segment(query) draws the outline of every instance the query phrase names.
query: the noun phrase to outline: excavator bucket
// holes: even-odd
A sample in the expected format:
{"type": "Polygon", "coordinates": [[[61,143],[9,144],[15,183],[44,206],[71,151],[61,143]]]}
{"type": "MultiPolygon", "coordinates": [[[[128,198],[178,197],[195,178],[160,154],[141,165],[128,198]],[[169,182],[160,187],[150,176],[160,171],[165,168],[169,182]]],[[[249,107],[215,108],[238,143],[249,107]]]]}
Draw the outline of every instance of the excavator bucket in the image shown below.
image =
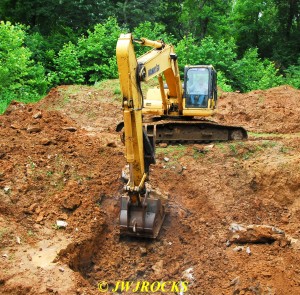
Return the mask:
{"type": "Polygon", "coordinates": [[[137,205],[131,203],[129,196],[122,196],[121,199],[120,224],[120,234],[122,235],[140,237],[153,238],[157,237],[161,228],[165,215],[164,207],[162,204],[160,199],[152,199],[148,197],[144,200],[143,204],[137,205]]]}

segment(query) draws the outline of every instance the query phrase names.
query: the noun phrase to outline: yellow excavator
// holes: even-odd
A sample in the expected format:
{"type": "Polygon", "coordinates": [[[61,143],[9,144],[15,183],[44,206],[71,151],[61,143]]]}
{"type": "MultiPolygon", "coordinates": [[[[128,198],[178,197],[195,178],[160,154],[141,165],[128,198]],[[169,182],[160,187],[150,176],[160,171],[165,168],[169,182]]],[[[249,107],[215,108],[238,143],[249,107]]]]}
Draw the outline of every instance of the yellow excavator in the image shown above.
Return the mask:
{"type": "Polygon", "coordinates": [[[184,83],[181,82],[176,53],[172,45],[165,44],[162,40],[154,41],[145,38],[134,39],[130,33],[120,35],[117,43],[116,52],[120,84],[123,99],[122,104],[124,121],[117,126],[117,131],[124,131],[125,154],[129,169],[128,181],[124,188],[126,195],[121,198],[120,225],[121,234],[156,238],[158,234],[165,216],[165,210],[160,199],[151,197],[151,193],[146,188],[150,164],[155,163],[155,144],[161,142],[171,143],[223,141],[230,140],[241,140],[247,138],[247,131],[241,127],[220,125],[204,119],[204,117],[212,116],[216,111],[217,95],[217,75],[215,69],[210,65],[186,66],[184,70],[184,83]],[[141,82],[158,77],[159,87],[149,89],[145,98],[142,91],[141,82]],[[134,49],[134,43],[138,43],[153,48],[137,59],[134,49]]]}

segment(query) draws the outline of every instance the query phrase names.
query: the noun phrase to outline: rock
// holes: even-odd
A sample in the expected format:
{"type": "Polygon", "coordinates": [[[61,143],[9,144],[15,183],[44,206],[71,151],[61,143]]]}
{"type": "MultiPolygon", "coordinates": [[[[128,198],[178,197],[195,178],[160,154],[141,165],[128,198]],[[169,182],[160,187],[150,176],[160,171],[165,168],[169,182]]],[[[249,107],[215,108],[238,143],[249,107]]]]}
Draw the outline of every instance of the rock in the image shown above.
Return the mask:
{"type": "Polygon", "coordinates": [[[239,285],[240,283],[240,277],[239,276],[235,278],[230,282],[230,286],[239,285]]]}
{"type": "Polygon", "coordinates": [[[271,273],[267,271],[263,271],[261,274],[265,277],[270,277],[273,275],[271,273]]]}
{"type": "Polygon", "coordinates": [[[232,223],[230,226],[230,227],[229,229],[233,232],[242,231],[246,230],[244,229],[246,228],[241,225],[236,223],[232,223]]]}
{"type": "Polygon", "coordinates": [[[37,119],[42,117],[42,112],[40,111],[36,113],[32,116],[32,118],[37,119]]]}
{"type": "Polygon", "coordinates": [[[17,236],[16,239],[17,244],[21,244],[21,240],[20,237],[17,236]]]}
{"type": "Polygon", "coordinates": [[[60,267],[59,266],[59,271],[62,272],[64,272],[64,268],[60,267]]]}
{"type": "Polygon", "coordinates": [[[193,267],[191,267],[183,271],[182,276],[184,278],[190,281],[193,281],[194,280],[193,271],[194,271],[193,267]]]}
{"type": "Polygon", "coordinates": [[[253,254],[252,253],[249,246],[246,248],[246,253],[249,255],[253,254]]]}
{"type": "Polygon", "coordinates": [[[64,199],[62,206],[66,209],[73,211],[75,210],[81,205],[82,201],[78,198],[75,196],[70,196],[72,197],[68,197],[64,199]]]}
{"type": "Polygon", "coordinates": [[[44,212],[40,212],[36,220],[37,223],[42,221],[44,217],[44,212]]]}
{"type": "Polygon", "coordinates": [[[295,249],[300,250],[300,240],[298,239],[292,238],[294,237],[287,236],[288,241],[289,241],[292,248],[295,249]]]}
{"type": "Polygon", "coordinates": [[[159,143],[159,147],[164,148],[165,148],[169,145],[166,143],[159,143]]]}
{"type": "Polygon", "coordinates": [[[47,138],[43,138],[42,140],[41,138],[40,144],[46,146],[51,144],[52,142],[53,141],[47,138]]]}
{"type": "Polygon", "coordinates": [[[63,213],[59,215],[59,218],[62,220],[67,220],[68,219],[68,215],[65,213],[63,213]]]}
{"type": "Polygon", "coordinates": [[[241,246],[236,246],[238,247],[233,248],[233,251],[238,252],[240,252],[245,248],[241,246]]]}
{"type": "Polygon", "coordinates": [[[124,182],[128,182],[130,173],[129,172],[129,165],[125,165],[122,170],[121,175],[122,179],[124,182]]]}
{"type": "Polygon", "coordinates": [[[164,157],[164,161],[167,162],[171,161],[170,160],[168,157],[164,157]]]}
{"type": "Polygon", "coordinates": [[[77,128],[76,127],[68,126],[69,127],[64,127],[61,129],[68,131],[73,132],[77,131],[77,128]]]}
{"type": "Polygon", "coordinates": [[[27,132],[30,133],[36,133],[41,132],[42,129],[41,128],[37,126],[33,126],[29,125],[27,128],[27,132]]]}
{"type": "Polygon", "coordinates": [[[32,261],[32,258],[30,254],[27,254],[27,259],[30,261],[32,261]]]}
{"type": "Polygon", "coordinates": [[[39,207],[38,203],[33,203],[28,209],[28,211],[32,213],[36,212],[37,208],[39,207]]]}
{"type": "Polygon", "coordinates": [[[114,142],[109,142],[108,144],[107,142],[107,147],[113,147],[113,148],[117,147],[117,144],[114,142]]]}
{"type": "Polygon", "coordinates": [[[277,240],[282,242],[284,244],[283,240],[288,241],[283,230],[267,225],[253,225],[243,226],[245,225],[231,224],[230,229],[233,233],[228,240],[232,243],[239,243],[244,244],[251,243],[253,244],[272,243],[277,240]]]}
{"type": "Polygon", "coordinates": [[[13,129],[21,129],[21,126],[16,124],[12,124],[9,126],[13,129]]]}
{"type": "Polygon", "coordinates": [[[5,186],[3,189],[5,194],[9,194],[11,190],[10,186],[5,186]]]}
{"type": "Polygon", "coordinates": [[[210,144],[205,146],[204,145],[204,150],[207,151],[208,151],[212,149],[213,149],[214,145],[215,144],[210,144]]]}
{"type": "Polygon", "coordinates": [[[156,275],[160,276],[162,274],[163,268],[163,260],[161,260],[157,262],[152,266],[152,269],[156,275]]]}
{"type": "Polygon", "coordinates": [[[66,221],[58,220],[56,222],[56,226],[59,228],[66,228],[68,224],[66,221]]]}
{"type": "Polygon", "coordinates": [[[140,247],[140,251],[142,256],[145,256],[147,253],[147,249],[144,247],[140,247]]]}

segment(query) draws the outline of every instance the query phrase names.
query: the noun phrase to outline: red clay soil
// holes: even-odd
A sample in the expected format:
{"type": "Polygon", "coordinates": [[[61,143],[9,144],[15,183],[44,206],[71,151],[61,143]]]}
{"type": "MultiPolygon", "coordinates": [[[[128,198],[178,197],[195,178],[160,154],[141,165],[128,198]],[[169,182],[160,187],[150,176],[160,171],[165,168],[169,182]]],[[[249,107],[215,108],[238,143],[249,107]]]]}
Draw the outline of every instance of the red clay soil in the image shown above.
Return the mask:
{"type": "Polygon", "coordinates": [[[0,294],[99,294],[98,283],[105,282],[103,294],[300,294],[299,222],[300,214],[300,121],[300,92],[288,86],[247,93],[223,93],[219,100],[219,114],[213,118],[223,124],[240,125],[252,132],[248,141],[211,144],[157,147],[157,164],[151,167],[150,185],[161,192],[165,199],[167,215],[159,237],[155,240],[120,238],[118,226],[119,198],[122,194],[121,170],[125,163],[123,146],[114,128],[122,118],[120,101],[109,91],[88,87],[62,86],[52,90],[42,101],[35,105],[12,104],[0,120],[0,258],[2,265],[0,272],[0,294]],[[134,282],[127,290],[112,291],[119,281],[134,282]],[[143,289],[133,290],[140,284],[145,284],[143,289]],[[66,226],[60,227],[58,222],[67,222],[66,226]]]}
{"type": "Polygon", "coordinates": [[[236,124],[245,126],[249,130],[255,132],[282,133],[295,133],[300,132],[300,119],[299,115],[300,111],[300,92],[289,86],[283,86],[273,88],[266,91],[260,90],[253,91],[246,94],[236,93],[225,93],[220,97],[218,105],[219,113],[217,117],[220,121],[226,124],[236,124]]]}

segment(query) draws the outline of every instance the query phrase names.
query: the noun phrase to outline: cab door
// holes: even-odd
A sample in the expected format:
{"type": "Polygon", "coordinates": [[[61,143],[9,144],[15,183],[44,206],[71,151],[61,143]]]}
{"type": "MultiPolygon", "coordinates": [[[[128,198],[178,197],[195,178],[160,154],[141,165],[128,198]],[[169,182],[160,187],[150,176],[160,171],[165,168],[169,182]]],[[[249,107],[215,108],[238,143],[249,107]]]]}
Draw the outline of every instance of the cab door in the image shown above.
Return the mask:
{"type": "Polygon", "coordinates": [[[185,109],[214,109],[216,105],[217,97],[217,77],[216,72],[211,65],[200,65],[196,66],[186,66],[184,73],[184,87],[185,109]]]}

